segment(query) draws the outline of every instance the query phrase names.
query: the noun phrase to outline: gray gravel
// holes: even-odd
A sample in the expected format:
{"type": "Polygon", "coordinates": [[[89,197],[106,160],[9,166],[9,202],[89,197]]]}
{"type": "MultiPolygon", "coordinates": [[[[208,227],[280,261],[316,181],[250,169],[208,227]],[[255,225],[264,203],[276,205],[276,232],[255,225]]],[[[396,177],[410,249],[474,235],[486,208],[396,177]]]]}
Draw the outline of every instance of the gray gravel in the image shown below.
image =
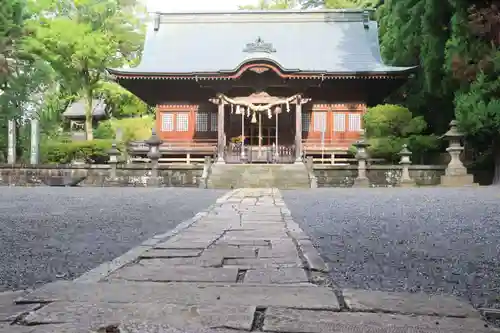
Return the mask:
{"type": "Polygon", "coordinates": [[[111,260],[158,233],[166,232],[184,220],[188,219],[215,202],[216,198],[222,195],[227,191],[206,190],[179,188],[150,189],[144,188],[16,188],[0,187],[0,291],[32,287],[59,279],[72,279],[105,262],[111,260]]]}
{"type": "Polygon", "coordinates": [[[500,307],[500,193],[498,187],[449,189],[443,188],[387,189],[324,189],[300,191],[283,191],[285,200],[294,217],[314,239],[331,269],[331,275],[340,286],[390,291],[423,291],[432,293],[443,292],[468,299],[476,306],[500,307]]]}

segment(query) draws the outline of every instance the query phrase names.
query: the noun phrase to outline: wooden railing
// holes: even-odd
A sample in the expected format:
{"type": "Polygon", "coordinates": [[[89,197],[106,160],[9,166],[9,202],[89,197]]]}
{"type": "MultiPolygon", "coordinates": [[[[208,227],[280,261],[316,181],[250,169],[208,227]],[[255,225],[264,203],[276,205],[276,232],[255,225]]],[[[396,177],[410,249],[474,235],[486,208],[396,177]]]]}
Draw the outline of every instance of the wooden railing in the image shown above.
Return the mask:
{"type": "Polygon", "coordinates": [[[295,146],[287,146],[281,145],[277,147],[273,146],[262,146],[259,153],[259,147],[255,146],[244,146],[245,152],[242,157],[242,148],[241,144],[229,144],[225,149],[224,155],[226,163],[266,163],[270,164],[273,163],[277,164],[286,163],[293,163],[295,160],[295,146]]]}
{"type": "Polygon", "coordinates": [[[309,152],[334,151],[347,151],[349,148],[356,140],[345,140],[347,139],[339,140],[330,139],[323,142],[322,143],[321,139],[306,139],[302,140],[302,144],[304,153],[309,152]]]}
{"type": "MultiPolygon", "coordinates": [[[[160,145],[159,150],[162,156],[158,161],[162,163],[203,163],[205,156],[215,157],[217,149],[217,140],[205,139],[203,140],[198,140],[180,141],[182,140],[166,141],[160,145]]],[[[147,154],[149,151],[149,146],[143,141],[137,141],[129,143],[128,152],[131,162],[148,162],[147,154]]]]}

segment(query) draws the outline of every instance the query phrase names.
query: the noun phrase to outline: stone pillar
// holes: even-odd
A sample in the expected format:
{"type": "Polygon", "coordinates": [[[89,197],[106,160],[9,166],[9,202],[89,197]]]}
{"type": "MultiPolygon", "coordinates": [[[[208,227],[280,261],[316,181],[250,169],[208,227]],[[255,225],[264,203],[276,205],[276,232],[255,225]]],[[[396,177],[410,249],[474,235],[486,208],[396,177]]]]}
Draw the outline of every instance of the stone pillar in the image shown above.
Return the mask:
{"type": "Polygon", "coordinates": [[[414,180],[410,177],[409,170],[409,165],[411,165],[411,161],[410,157],[412,154],[410,150],[408,149],[406,144],[404,144],[401,151],[400,150],[399,154],[401,157],[399,164],[402,165],[402,173],[399,186],[404,187],[411,187],[416,186],[416,184],[414,180]]]}
{"type": "Polygon", "coordinates": [[[110,172],[110,178],[114,180],[115,179],[117,178],[117,175],[116,170],[117,172],[118,156],[120,155],[120,151],[117,148],[117,147],[116,143],[113,143],[110,150],[108,152],[109,156],[110,172]]]}
{"type": "Polygon", "coordinates": [[[458,131],[456,119],[450,122],[450,130],[441,137],[449,141],[449,147],[446,149],[450,156],[450,161],[445,171],[445,175],[441,177],[441,184],[444,186],[467,186],[478,185],[474,184],[472,175],[467,174],[467,170],[460,160],[460,154],[464,149],[461,144],[461,139],[465,136],[460,132],[458,131]]]}
{"type": "Polygon", "coordinates": [[[204,165],[202,175],[199,180],[199,182],[198,187],[201,188],[206,189],[207,187],[208,180],[210,171],[211,163],[211,159],[209,156],[205,156],[204,161],[204,165]]]}
{"type": "Polygon", "coordinates": [[[370,187],[370,182],[366,175],[366,162],[369,156],[366,150],[366,148],[370,146],[364,139],[364,133],[362,133],[361,137],[354,145],[357,150],[355,157],[358,162],[358,175],[354,181],[353,187],[370,187]]]}
{"type": "Polygon", "coordinates": [[[301,157],[302,159],[302,101],[299,99],[296,104],[296,125],[295,140],[296,152],[295,163],[300,163],[302,162],[301,157]]]}
{"type": "Polygon", "coordinates": [[[17,160],[16,153],[16,121],[14,120],[8,120],[8,155],[7,160],[8,164],[15,164],[17,160]]]}
{"type": "Polygon", "coordinates": [[[221,100],[219,100],[218,107],[218,127],[217,125],[218,133],[218,140],[217,159],[216,163],[221,163],[221,164],[225,163],[224,156],[225,145],[224,124],[224,102],[221,100]]]}
{"type": "Polygon", "coordinates": [[[31,147],[30,160],[30,164],[38,164],[39,162],[39,143],[40,139],[39,120],[37,119],[31,119],[30,124],[31,122],[31,147]]]}
{"type": "Polygon", "coordinates": [[[148,180],[148,185],[153,186],[159,186],[161,182],[158,172],[158,166],[161,155],[159,148],[163,141],[156,135],[156,131],[153,127],[151,137],[145,143],[149,145],[149,151],[147,155],[150,160],[151,166],[151,174],[148,180]]]}

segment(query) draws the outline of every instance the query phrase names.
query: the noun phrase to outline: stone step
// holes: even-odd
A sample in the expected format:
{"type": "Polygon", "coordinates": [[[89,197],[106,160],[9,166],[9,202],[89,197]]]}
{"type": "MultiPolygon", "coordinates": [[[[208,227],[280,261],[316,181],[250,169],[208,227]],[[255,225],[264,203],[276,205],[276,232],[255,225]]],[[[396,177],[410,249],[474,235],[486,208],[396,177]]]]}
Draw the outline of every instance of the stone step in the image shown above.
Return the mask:
{"type": "Polygon", "coordinates": [[[207,183],[209,188],[217,188],[221,189],[250,187],[251,188],[270,188],[291,189],[310,188],[308,172],[303,164],[277,165],[257,165],[253,164],[241,165],[216,165],[212,165],[212,169],[207,183]]]}

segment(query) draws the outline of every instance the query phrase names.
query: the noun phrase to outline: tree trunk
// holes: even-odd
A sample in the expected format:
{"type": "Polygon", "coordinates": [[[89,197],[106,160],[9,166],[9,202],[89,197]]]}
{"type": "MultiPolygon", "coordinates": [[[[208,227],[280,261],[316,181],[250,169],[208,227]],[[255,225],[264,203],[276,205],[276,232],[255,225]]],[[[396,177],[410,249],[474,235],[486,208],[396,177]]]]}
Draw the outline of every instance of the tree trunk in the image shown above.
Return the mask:
{"type": "Polygon", "coordinates": [[[494,171],[492,183],[494,185],[500,185],[500,139],[496,139],[493,143],[493,150],[492,148],[494,163],[494,171]]]}
{"type": "Polygon", "coordinates": [[[86,139],[89,140],[93,140],[93,106],[92,93],[91,91],[87,91],[85,95],[85,123],[86,139]]]}

